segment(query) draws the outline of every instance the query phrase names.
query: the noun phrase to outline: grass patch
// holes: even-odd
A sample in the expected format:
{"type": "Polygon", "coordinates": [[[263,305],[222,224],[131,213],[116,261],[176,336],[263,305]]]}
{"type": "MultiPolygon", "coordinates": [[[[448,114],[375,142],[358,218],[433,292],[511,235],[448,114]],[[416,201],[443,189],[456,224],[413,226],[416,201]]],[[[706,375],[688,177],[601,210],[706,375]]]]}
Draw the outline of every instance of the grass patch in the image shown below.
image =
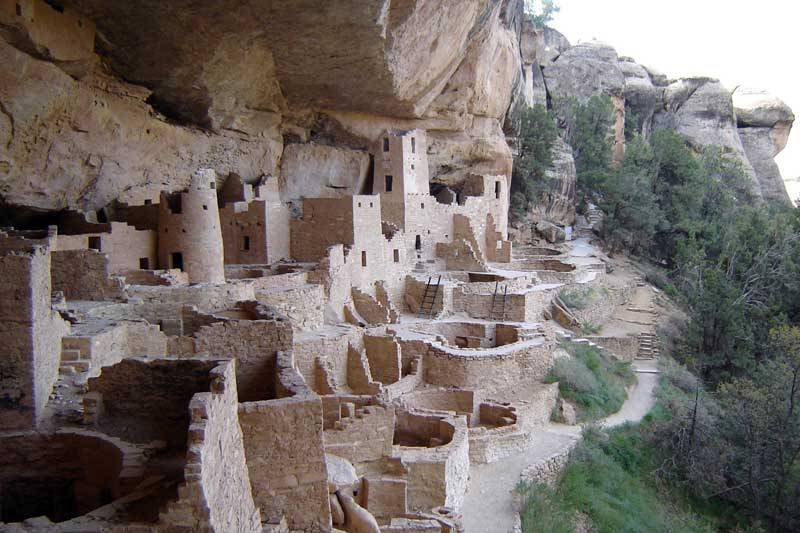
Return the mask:
{"type": "Polygon", "coordinates": [[[576,287],[569,287],[560,291],[559,298],[571,309],[576,310],[580,310],[584,309],[599,298],[608,294],[608,291],[605,287],[597,288],[590,286],[580,286],[576,287]]]}
{"type": "Polygon", "coordinates": [[[578,417],[580,421],[595,420],[618,411],[627,397],[626,387],[634,382],[635,378],[629,362],[619,361],[584,343],[568,342],[561,344],[571,356],[557,359],[546,379],[548,383],[559,382],[560,395],[575,405],[578,417]]]}
{"type": "Polygon", "coordinates": [[[555,488],[538,485],[523,487],[524,504],[521,513],[523,533],[573,532],[580,516],[582,528],[599,533],[663,533],[762,532],[760,528],[749,525],[741,510],[720,500],[702,500],[689,495],[690,488],[683,485],[675,486],[657,474],[665,458],[658,441],[657,428],[659,424],[673,416],[672,404],[689,401],[696,384],[695,377],[684,368],[663,358],[660,367],[662,373],[656,393],[657,401],[655,409],[638,425],[625,425],[608,431],[589,426],[583,431],[583,439],[573,451],[562,478],[555,488]]]}
{"type": "Polygon", "coordinates": [[[582,322],[581,325],[581,332],[585,335],[593,335],[597,334],[600,330],[600,326],[590,322],[582,322]]]}

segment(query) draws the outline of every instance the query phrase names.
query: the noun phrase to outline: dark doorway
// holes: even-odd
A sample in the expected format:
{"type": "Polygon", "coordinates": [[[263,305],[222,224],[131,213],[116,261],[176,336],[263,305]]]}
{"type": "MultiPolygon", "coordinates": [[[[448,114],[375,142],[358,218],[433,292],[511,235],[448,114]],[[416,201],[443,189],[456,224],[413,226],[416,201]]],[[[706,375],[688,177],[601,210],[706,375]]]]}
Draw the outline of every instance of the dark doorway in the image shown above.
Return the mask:
{"type": "Polygon", "coordinates": [[[149,270],[150,268],[150,263],[149,258],[145,257],[139,259],[139,269],[144,270],[149,270]]]}
{"type": "Polygon", "coordinates": [[[184,267],[183,256],[181,252],[176,252],[171,254],[171,268],[176,269],[183,271],[184,267]]]}
{"type": "Polygon", "coordinates": [[[250,249],[250,237],[248,236],[244,236],[243,239],[242,246],[242,250],[245,251],[249,251],[250,249]]]}

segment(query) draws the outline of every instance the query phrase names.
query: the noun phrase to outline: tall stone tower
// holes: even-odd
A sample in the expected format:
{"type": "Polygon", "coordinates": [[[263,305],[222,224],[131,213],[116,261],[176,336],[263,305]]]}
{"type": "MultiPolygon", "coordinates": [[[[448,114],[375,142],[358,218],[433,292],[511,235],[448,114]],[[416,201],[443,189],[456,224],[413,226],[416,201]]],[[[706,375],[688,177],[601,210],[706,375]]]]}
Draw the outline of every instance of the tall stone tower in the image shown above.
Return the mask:
{"type": "Polygon", "coordinates": [[[216,188],[216,172],[211,169],[200,169],[192,175],[192,182],[185,192],[171,193],[162,192],[160,198],[158,228],[158,247],[159,263],[161,268],[176,268],[185,271],[191,283],[221,283],[225,282],[223,247],[216,188]]]}
{"type": "Polygon", "coordinates": [[[430,193],[427,151],[427,136],[424,130],[417,129],[406,131],[387,131],[378,141],[377,145],[373,148],[374,168],[373,194],[380,194],[384,219],[395,224],[402,230],[405,226],[404,208],[406,196],[416,194],[426,195],[430,193]]]}

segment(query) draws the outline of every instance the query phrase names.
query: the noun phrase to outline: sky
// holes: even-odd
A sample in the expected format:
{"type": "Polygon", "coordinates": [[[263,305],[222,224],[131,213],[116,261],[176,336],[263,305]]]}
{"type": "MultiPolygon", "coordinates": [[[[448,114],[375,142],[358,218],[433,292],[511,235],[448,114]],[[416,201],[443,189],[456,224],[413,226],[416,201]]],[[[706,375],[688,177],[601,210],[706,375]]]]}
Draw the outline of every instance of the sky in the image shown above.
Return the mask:
{"type": "MultiPolygon", "coordinates": [[[[628,56],[673,78],[690,75],[702,75],[719,79],[730,91],[739,85],[763,89],[781,98],[800,118],[800,66],[797,56],[800,46],[797,32],[800,28],[800,4],[790,0],[728,1],[716,0],[557,0],[560,10],[549,25],[561,32],[574,44],[595,39],[613,45],[621,56],[628,56]]],[[[800,197],[800,119],[798,121],[786,147],[776,159],[792,199],[800,197]]]]}

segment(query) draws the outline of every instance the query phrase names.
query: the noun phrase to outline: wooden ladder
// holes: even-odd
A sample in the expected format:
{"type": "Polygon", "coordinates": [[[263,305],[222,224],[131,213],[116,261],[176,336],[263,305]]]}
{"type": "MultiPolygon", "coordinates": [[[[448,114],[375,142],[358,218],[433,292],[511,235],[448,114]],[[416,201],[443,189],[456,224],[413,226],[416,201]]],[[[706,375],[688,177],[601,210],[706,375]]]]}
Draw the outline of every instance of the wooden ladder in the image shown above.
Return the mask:
{"type": "Polygon", "coordinates": [[[502,294],[499,293],[499,282],[496,282],[492,302],[490,317],[491,320],[505,321],[506,315],[507,289],[507,285],[504,285],[502,294]]]}
{"type": "Polygon", "coordinates": [[[439,276],[435,285],[432,282],[432,277],[429,278],[424,291],[422,300],[419,307],[417,317],[421,318],[426,315],[429,319],[433,318],[434,306],[438,292],[441,280],[441,276],[439,276]]]}

